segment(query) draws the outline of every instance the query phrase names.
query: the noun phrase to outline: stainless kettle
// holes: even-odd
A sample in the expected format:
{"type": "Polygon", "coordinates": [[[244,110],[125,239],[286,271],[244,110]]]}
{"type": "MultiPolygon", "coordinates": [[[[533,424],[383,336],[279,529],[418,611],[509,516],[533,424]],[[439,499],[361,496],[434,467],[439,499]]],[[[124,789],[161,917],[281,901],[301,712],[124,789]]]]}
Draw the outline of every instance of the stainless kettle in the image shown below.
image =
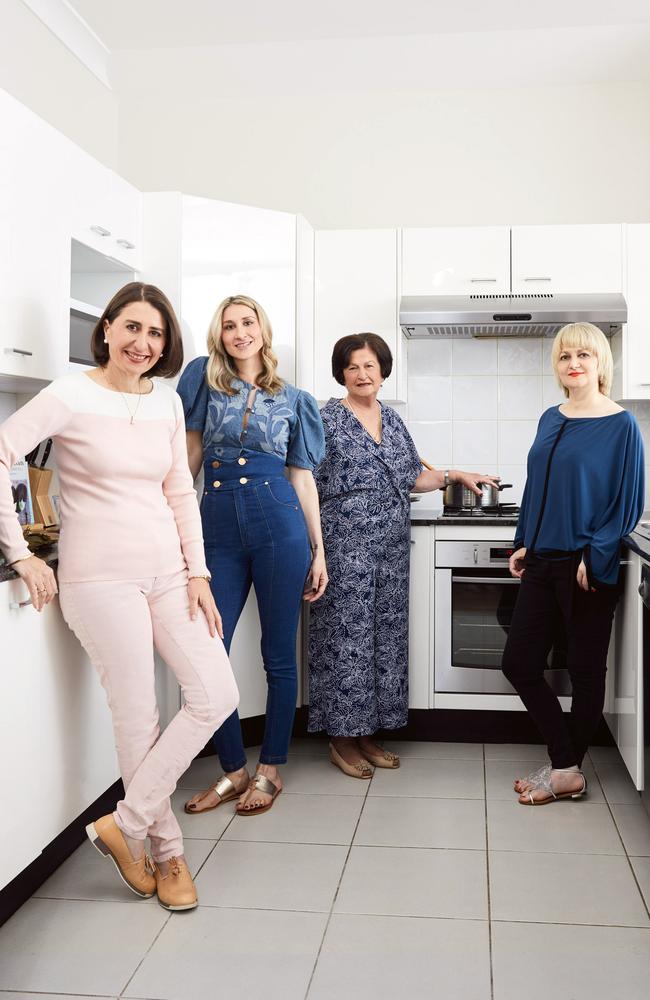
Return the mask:
{"type": "Polygon", "coordinates": [[[480,497],[469,488],[460,483],[450,483],[444,491],[444,507],[463,508],[496,507],[499,503],[499,493],[506,488],[511,488],[513,484],[501,483],[496,487],[487,483],[479,484],[482,491],[480,497]]]}

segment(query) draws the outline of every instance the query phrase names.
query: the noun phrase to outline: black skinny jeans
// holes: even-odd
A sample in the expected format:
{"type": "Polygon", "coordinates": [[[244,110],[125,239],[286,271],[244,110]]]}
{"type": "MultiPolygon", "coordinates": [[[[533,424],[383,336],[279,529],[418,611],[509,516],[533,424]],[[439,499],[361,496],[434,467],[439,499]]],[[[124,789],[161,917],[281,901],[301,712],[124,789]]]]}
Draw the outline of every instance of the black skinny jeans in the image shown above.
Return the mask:
{"type": "Polygon", "coordinates": [[[580,765],[600,721],[604,703],[607,653],[616,603],[620,592],[618,586],[599,585],[594,592],[582,590],[577,584],[576,575],[581,553],[575,553],[563,559],[547,559],[527,552],[524,571],[504,652],[502,670],[521,698],[547,745],[552,766],[557,769],[580,765]],[[572,706],[568,721],[555,695],[544,678],[548,654],[558,633],[558,627],[566,632],[568,669],[572,685],[572,706]]]}

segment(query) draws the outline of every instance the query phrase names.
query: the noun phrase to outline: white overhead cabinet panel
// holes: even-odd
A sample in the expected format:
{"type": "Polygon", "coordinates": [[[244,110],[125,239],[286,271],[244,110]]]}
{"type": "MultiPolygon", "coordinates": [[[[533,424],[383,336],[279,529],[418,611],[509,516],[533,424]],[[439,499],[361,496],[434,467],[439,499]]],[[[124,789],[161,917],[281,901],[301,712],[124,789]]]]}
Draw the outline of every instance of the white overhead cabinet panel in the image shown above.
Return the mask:
{"type": "Polygon", "coordinates": [[[622,225],[616,224],[599,225],[533,226],[512,226],[512,292],[516,294],[549,293],[598,293],[623,292],[623,278],[622,225]]]}
{"type": "Polygon", "coordinates": [[[423,229],[402,229],[402,295],[501,294],[510,291],[510,232],[507,226],[472,228],[446,227],[423,229]]]}
{"type": "Polygon", "coordinates": [[[376,230],[324,230],[315,232],[315,311],[314,392],[319,401],[343,396],[346,392],[333,378],[331,372],[332,349],[337,340],[346,335],[364,332],[377,333],[388,343],[394,358],[393,372],[382,388],[380,398],[387,400],[402,399],[399,375],[401,359],[402,337],[398,325],[398,231],[393,229],[376,230]]]}
{"type": "Polygon", "coordinates": [[[628,307],[628,321],[622,336],[616,336],[613,346],[616,361],[615,398],[626,399],[650,399],[650,224],[633,224],[626,227],[627,233],[626,276],[625,295],[628,307]]]}
{"type": "Polygon", "coordinates": [[[142,258],[142,194],[126,181],[100,163],[80,148],[69,142],[67,153],[67,180],[70,191],[70,210],[68,222],[71,237],[86,246],[135,270],[140,270],[142,258]]]}
{"type": "Polygon", "coordinates": [[[5,92],[0,91],[0,382],[3,389],[30,390],[29,380],[47,381],[63,373],[67,355],[68,292],[67,249],[65,223],[67,205],[65,167],[66,139],[5,92]]]}
{"type": "Polygon", "coordinates": [[[226,297],[239,294],[250,296],[260,303],[268,315],[273,331],[273,348],[278,358],[280,375],[291,382],[295,382],[296,300],[296,216],[286,213],[192,197],[182,197],[181,303],[182,317],[191,332],[197,355],[205,354],[208,327],[217,306],[226,297]]]}

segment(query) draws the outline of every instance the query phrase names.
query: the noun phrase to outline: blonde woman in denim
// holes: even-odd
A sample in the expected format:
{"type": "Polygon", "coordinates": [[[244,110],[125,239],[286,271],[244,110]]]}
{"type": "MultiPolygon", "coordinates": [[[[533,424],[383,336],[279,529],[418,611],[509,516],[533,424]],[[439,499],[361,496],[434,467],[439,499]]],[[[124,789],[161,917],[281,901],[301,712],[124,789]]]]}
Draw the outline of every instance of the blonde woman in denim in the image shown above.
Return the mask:
{"type": "Polygon", "coordinates": [[[302,598],[315,602],[327,585],[317,492],[312,473],[324,456],[324,434],[318,407],[312,396],[279,379],[270,323],[262,307],[247,295],[229,297],[220,304],[211,323],[208,336],[209,357],[196,359],[187,366],[178,386],[185,410],[190,467],[195,477],[204,468],[202,515],[207,564],[212,577],[211,586],[222,616],[225,646],[228,650],[252,583],[255,588],[262,630],[262,652],[268,687],[265,733],[255,777],[250,780],[238,714],[234,712],[213,736],[224,774],[208,789],[190,799],[185,808],[189,814],[204,812],[238,797],[237,813],[250,816],[268,810],[283,787],[277,766],[285,763],[294,720],[297,689],[296,636],[302,598]]]}

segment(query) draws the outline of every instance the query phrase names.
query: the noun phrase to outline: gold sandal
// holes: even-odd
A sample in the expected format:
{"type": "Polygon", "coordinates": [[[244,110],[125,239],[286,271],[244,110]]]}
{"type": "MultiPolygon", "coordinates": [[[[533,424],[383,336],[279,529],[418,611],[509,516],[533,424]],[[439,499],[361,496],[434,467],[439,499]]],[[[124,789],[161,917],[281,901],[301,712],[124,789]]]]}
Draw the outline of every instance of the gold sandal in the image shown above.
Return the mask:
{"type": "Polygon", "coordinates": [[[265,805],[248,807],[238,804],[236,811],[237,815],[246,816],[259,814],[268,811],[273,805],[275,800],[282,790],[273,781],[263,774],[257,774],[249,783],[248,790],[256,789],[265,794],[271,795],[271,801],[265,805]]]}
{"type": "Polygon", "coordinates": [[[191,806],[191,800],[185,803],[184,810],[186,814],[195,815],[207,812],[217,808],[221,805],[238,797],[243,793],[242,788],[238,791],[232,781],[224,775],[214,784],[203,793],[204,797],[212,790],[218,797],[217,804],[203,808],[197,808],[199,802],[191,806]]]}

